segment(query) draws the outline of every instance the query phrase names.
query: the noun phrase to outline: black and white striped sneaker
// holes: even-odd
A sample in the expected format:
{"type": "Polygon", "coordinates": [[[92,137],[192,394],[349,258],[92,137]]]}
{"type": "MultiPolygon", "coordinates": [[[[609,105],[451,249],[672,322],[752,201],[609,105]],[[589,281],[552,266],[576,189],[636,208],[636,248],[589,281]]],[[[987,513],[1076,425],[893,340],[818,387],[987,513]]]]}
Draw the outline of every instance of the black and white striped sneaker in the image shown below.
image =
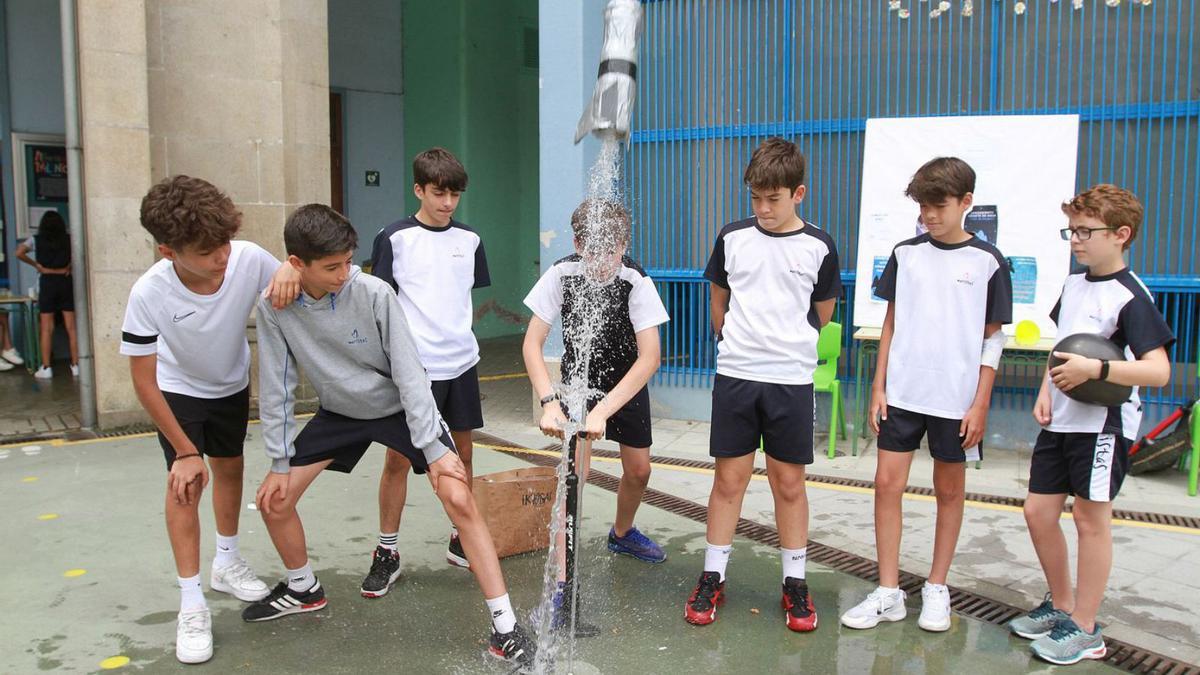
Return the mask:
{"type": "Polygon", "coordinates": [[[286,615],[316,611],[324,608],[327,603],[323,589],[318,581],[306,592],[290,591],[285,581],[278,583],[268,596],[247,606],[242,613],[243,620],[249,622],[266,621],[276,619],[286,615]]]}

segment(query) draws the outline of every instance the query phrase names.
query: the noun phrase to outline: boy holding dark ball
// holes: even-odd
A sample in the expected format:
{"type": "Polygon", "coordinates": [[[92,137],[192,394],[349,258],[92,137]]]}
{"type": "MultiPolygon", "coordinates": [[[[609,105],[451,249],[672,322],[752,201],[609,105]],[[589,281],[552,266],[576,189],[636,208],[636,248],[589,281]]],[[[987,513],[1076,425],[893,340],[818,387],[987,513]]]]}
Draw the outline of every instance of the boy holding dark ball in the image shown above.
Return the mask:
{"type": "Polygon", "coordinates": [[[1096,619],[1112,564],[1111,503],[1119,490],[1129,464],[1128,452],[1142,420],[1137,386],[1165,386],[1171,374],[1167,350],[1175,338],[1145,286],[1126,265],[1124,254],[1139,231],[1144,209],[1134,194],[1113,185],[1098,184],[1061,205],[1069,224],[1061,231],[1077,261],[1088,269],[1069,276],[1051,315],[1061,336],[1088,333],[1106,338],[1122,349],[1126,360],[1107,361],[1079,354],[1055,352],[1054,357],[1064,362],[1048,369],[1032,414],[1042,429],[1034,446],[1024,515],[1050,590],[1040,606],[1009,623],[1011,631],[1034,641],[1030,647],[1037,657],[1060,666],[1106,656],[1106,648],[1096,619]],[[1128,399],[1112,407],[1089,403],[1074,389],[1093,379],[1133,387],[1128,399]],[[1077,589],[1072,588],[1066,539],[1059,523],[1068,493],[1074,495],[1073,517],[1078,533],[1077,589]]]}

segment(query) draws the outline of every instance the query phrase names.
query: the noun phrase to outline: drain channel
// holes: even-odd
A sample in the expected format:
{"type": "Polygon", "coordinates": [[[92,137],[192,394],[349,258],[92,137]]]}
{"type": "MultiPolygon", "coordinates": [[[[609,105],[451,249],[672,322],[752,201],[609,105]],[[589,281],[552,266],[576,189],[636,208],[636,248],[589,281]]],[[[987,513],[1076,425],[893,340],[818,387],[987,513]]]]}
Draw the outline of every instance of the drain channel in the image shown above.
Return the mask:
{"type": "MultiPolygon", "coordinates": [[[[1200,667],[1179,661],[1112,638],[1104,638],[1109,651],[1103,662],[1129,672],[1162,675],[1200,675],[1200,667]]],[[[1003,625],[1027,610],[993,600],[965,590],[950,587],[951,606],[958,614],[996,625],[1003,625]]],[[[809,559],[830,568],[872,582],[878,582],[877,565],[873,560],[810,540],[807,547],[809,559]]],[[[701,504],[647,487],[642,502],[701,523],[706,523],[707,511],[701,504]]],[[[515,449],[497,451],[539,466],[557,466],[557,460],[549,456],[523,453],[518,446],[488,434],[476,432],[477,442],[515,449]]],[[[779,546],[778,532],[774,528],[740,517],[735,531],[738,535],[769,546],[779,546]]],[[[619,486],[619,478],[592,468],[588,483],[615,493],[619,486]]],[[[900,574],[900,588],[910,594],[919,593],[925,578],[902,570],[900,574]]],[[[694,460],[652,457],[652,462],[697,468],[711,468],[711,463],[694,460]]],[[[593,455],[599,457],[619,457],[619,453],[593,449],[593,455]]],[[[855,481],[848,484],[871,486],[868,481],[855,481]]],[[[842,479],[828,479],[843,484],[842,479]]],[[[547,449],[559,449],[557,445],[547,449]]]]}

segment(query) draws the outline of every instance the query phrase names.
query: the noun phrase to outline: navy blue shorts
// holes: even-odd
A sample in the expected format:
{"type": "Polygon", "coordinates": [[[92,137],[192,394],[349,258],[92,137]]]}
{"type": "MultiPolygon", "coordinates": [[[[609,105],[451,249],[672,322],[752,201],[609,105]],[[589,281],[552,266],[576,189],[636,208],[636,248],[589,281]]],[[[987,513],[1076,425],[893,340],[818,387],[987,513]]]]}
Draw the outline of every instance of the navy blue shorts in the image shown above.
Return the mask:
{"type": "Polygon", "coordinates": [[[431,389],[437,407],[448,427],[453,431],[467,431],[482,428],[484,424],[482,413],[481,398],[477,368],[474,366],[452,380],[431,381],[431,389]]]}
{"type": "Polygon", "coordinates": [[[759,448],[761,442],[765,454],[779,461],[805,465],[813,463],[814,429],[814,392],[812,384],[802,385],[775,384],[741,379],[717,374],[714,381],[710,435],[710,455],[719,458],[739,457],[752,453],[759,448]]]}
{"type": "MultiPolygon", "coordinates": [[[[249,386],[238,393],[225,397],[213,399],[200,398],[171,392],[162,392],[169,408],[187,437],[201,454],[212,457],[229,458],[242,456],[247,431],[249,412],[249,386]]],[[[172,466],[177,452],[160,430],[158,437],[168,469],[172,466]]]]}
{"type": "Polygon", "coordinates": [[[1129,451],[1133,442],[1117,434],[1105,433],[1067,433],[1044,430],[1038,434],[1031,460],[1029,491],[1036,494],[1071,494],[1087,500],[1101,502],[1112,501],[1118,493],[1130,465],[1129,451]]]}
{"type": "MultiPolygon", "coordinates": [[[[291,466],[303,466],[331,460],[328,470],[350,473],[365,453],[372,442],[377,442],[405,456],[411,463],[415,473],[425,473],[428,467],[423,453],[413,447],[404,411],[383,418],[371,419],[356,419],[318,408],[317,413],[299,433],[294,440],[295,454],[290,461],[291,466]]],[[[448,432],[443,426],[442,443],[449,448],[455,449],[448,432]]]]}
{"type": "Polygon", "coordinates": [[[914,452],[920,445],[921,439],[927,436],[931,455],[936,460],[955,463],[980,460],[982,456],[981,446],[977,445],[972,448],[964,449],[959,434],[962,420],[938,417],[911,411],[888,405],[887,420],[880,420],[877,447],[881,450],[897,452],[914,452]]]}

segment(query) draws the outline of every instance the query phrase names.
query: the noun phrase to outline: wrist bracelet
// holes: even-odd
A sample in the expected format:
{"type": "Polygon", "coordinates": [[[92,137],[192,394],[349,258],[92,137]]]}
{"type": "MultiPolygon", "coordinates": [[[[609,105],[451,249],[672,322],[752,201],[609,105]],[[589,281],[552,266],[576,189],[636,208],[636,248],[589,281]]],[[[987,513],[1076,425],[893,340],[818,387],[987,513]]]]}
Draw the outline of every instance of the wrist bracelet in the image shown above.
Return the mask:
{"type": "Polygon", "coordinates": [[[1106,381],[1108,378],[1110,361],[1106,360],[1100,360],[1101,365],[1098,379],[1101,381],[1106,381]]]}
{"type": "Polygon", "coordinates": [[[173,461],[177,461],[183,459],[194,457],[201,457],[202,455],[198,453],[194,453],[179,455],[176,456],[173,461]]]}
{"type": "Polygon", "coordinates": [[[539,402],[542,407],[549,403],[556,400],[559,398],[557,393],[551,393],[546,396],[541,398],[539,402]]]}

